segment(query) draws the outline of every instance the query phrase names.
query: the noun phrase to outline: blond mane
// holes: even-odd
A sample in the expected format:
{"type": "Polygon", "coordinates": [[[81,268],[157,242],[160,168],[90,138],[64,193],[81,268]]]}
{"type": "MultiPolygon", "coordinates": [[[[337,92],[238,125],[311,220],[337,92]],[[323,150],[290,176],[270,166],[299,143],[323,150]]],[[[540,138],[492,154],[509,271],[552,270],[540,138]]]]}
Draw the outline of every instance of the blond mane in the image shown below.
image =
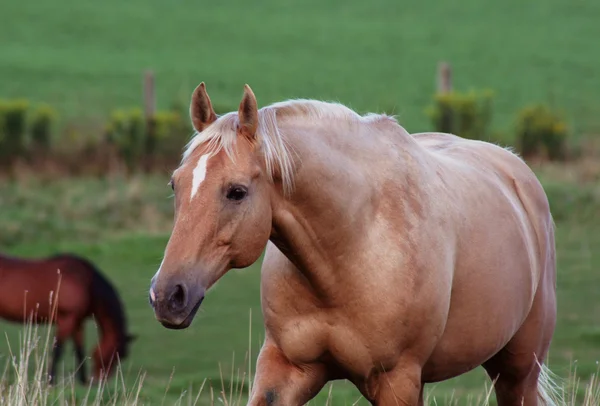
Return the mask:
{"type": "MultiPolygon", "coordinates": [[[[293,188],[293,165],[292,152],[283,135],[278,124],[278,119],[285,119],[300,118],[316,120],[334,120],[366,123],[386,118],[395,121],[393,117],[382,114],[371,113],[361,116],[353,110],[339,103],[300,99],[295,99],[271,104],[260,109],[258,113],[259,121],[257,136],[270,181],[273,182],[276,172],[280,176],[285,194],[289,195],[293,188]]],[[[234,157],[233,150],[237,139],[236,130],[238,122],[238,112],[231,112],[221,116],[211,125],[201,132],[196,132],[190,142],[186,145],[186,149],[183,155],[182,162],[186,160],[197,147],[207,144],[207,153],[213,155],[224,150],[233,161],[234,157]]]]}

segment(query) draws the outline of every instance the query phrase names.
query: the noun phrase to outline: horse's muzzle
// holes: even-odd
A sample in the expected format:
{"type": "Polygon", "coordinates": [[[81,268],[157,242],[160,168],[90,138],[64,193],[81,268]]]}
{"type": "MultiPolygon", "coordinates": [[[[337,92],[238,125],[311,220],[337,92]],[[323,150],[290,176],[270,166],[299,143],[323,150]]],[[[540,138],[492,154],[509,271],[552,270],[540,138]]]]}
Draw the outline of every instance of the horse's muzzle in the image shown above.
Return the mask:
{"type": "Polygon", "coordinates": [[[191,324],[204,298],[204,289],[189,286],[183,282],[177,283],[168,283],[158,287],[154,279],[149,292],[149,301],[154,310],[156,319],[165,327],[171,329],[185,329],[191,324]]]}

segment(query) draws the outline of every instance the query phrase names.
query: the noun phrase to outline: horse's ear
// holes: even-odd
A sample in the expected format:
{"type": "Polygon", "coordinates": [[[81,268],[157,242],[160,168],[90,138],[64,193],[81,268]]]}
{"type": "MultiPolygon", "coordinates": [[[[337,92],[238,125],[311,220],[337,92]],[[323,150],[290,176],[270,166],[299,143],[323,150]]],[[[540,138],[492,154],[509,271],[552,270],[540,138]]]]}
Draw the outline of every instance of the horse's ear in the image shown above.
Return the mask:
{"type": "Polygon", "coordinates": [[[258,110],[256,98],[251,88],[246,84],[244,88],[244,94],[238,110],[239,120],[239,126],[238,130],[241,135],[245,136],[251,140],[255,138],[256,133],[258,126],[258,110]]]}
{"type": "Polygon", "coordinates": [[[201,82],[195,89],[192,95],[190,109],[190,115],[194,128],[199,132],[203,131],[204,129],[217,120],[217,116],[212,107],[211,101],[206,91],[206,87],[204,82],[201,82]]]}

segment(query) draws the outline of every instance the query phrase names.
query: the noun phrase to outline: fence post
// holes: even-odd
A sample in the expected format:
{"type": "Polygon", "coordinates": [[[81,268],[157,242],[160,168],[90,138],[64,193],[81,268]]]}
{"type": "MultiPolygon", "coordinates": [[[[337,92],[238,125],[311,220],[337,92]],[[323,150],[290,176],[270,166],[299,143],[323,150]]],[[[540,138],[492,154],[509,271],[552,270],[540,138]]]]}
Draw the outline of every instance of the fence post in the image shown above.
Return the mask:
{"type": "Polygon", "coordinates": [[[148,70],[144,72],[143,87],[144,108],[144,112],[146,120],[148,120],[154,116],[156,107],[155,100],[154,75],[153,71],[148,70]]]}
{"type": "Polygon", "coordinates": [[[156,109],[155,83],[153,70],[148,70],[144,71],[143,86],[144,112],[146,129],[142,149],[143,152],[141,158],[143,160],[142,165],[146,172],[150,172],[154,163],[153,149],[155,126],[155,120],[154,120],[156,109]]]}
{"type": "Polygon", "coordinates": [[[448,93],[452,91],[452,74],[450,65],[446,62],[441,62],[438,66],[438,79],[437,77],[438,92],[443,94],[448,93]]]}

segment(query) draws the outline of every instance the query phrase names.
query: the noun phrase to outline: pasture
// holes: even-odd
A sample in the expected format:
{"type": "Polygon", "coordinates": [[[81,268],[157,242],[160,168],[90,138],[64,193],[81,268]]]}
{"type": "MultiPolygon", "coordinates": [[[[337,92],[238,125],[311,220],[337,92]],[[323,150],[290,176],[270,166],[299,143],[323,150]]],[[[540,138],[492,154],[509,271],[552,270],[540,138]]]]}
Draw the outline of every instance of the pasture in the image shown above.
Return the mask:
{"type": "MultiPolygon", "coordinates": [[[[11,184],[1,185],[0,221],[14,232],[11,245],[4,250],[17,255],[38,256],[66,250],[90,257],[114,282],[124,299],[132,332],[140,335],[133,345],[131,357],[124,362],[125,379],[131,386],[142,370],[146,372],[141,397],[155,405],[164,398],[173,403],[186,390],[199,388],[205,378],[219,391],[223,382],[228,390],[231,376],[237,379],[238,370],[247,371],[246,351],[252,349],[252,364],[263,338],[259,299],[259,263],[245,270],[232,270],[210,293],[197,319],[189,329],[181,331],[166,330],[155,321],[147,299],[149,281],[159,265],[169,233],[172,201],[166,177],[138,177],[129,182],[133,187],[124,193],[124,180],[117,178],[109,180],[58,180],[49,188],[29,179],[28,187],[11,184]],[[135,221],[129,217],[138,212],[135,221]]],[[[559,317],[557,330],[550,352],[550,368],[561,377],[568,377],[571,368],[576,366],[578,375],[584,380],[597,370],[597,362],[600,358],[600,305],[597,300],[598,268],[600,264],[600,226],[597,215],[600,205],[598,185],[591,183],[573,186],[579,169],[557,167],[538,170],[550,197],[557,224],[559,317]]],[[[430,387],[439,401],[455,396],[465,404],[469,395],[475,399],[483,395],[485,378],[483,370],[477,369],[463,377],[430,387]]],[[[360,397],[348,384],[335,382],[332,393],[334,404],[351,404],[360,397]]],[[[13,350],[19,347],[19,326],[3,323],[8,339],[0,341],[0,351],[6,361],[9,341],[13,350]]],[[[89,353],[95,340],[95,327],[88,322],[86,348],[89,353]]],[[[69,343],[64,363],[65,373],[71,372],[74,367],[69,343]]],[[[314,404],[323,404],[327,394],[327,387],[314,404]]]]}
{"type": "Polygon", "coordinates": [[[566,111],[577,132],[600,129],[598,90],[600,77],[595,74],[600,58],[595,46],[600,33],[597,22],[600,6],[597,2],[556,0],[485,2],[470,0],[460,2],[420,1],[331,1],[279,2],[271,0],[253,4],[238,0],[215,2],[178,1],[175,5],[156,0],[108,1],[101,4],[71,0],[36,2],[35,7],[16,1],[3,2],[0,7],[3,22],[0,26],[0,97],[23,97],[50,103],[85,131],[94,131],[111,110],[141,105],[141,72],[149,67],[156,72],[158,107],[166,107],[176,100],[187,104],[192,89],[202,80],[206,82],[217,111],[236,109],[244,82],[252,85],[261,106],[284,98],[304,97],[339,101],[359,111],[394,111],[410,132],[422,131],[430,126],[423,112],[436,88],[434,78],[438,60],[448,60],[455,69],[454,82],[457,89],[490,88],[495,91],[495,125],[501,130],[510,130],[516,109],[537,101],[552,103],[566,111]]]}
{"type": "MultiPolygon", "coordinates": [[[[359,111],[393,112],[410,133],[432,129],[424,110],[434,94],[437,63],[445,59],[452,64],[456,89],[489,88],[494,91],[494,130],[510,132],[516,111],[529,103],[544,102],[564,110],[576,137],[600,132],[600,78],[597,74],[600,2],[563,0],[483,2],[474,0],[459,2],[328,1],[282,2],[270,0],[252,4],[238,0],[211,2],[141,0],[93,2],[61,0],[30,3],[11,1],[0,3],[0,98],[20,98],[49,103],[59,111],[62,125],[74,126],[85,136],[97,135],[111,110],[141,105],[141,80],[144,69],[154,69],[159,109],[176,102],[187,104],[193,87],[205,80],[217,111],[237,109],[244,82],[252,85],[261,106],[280,99],[304,97],[339,101],[359,111]]],[[[131,332],[139,336],[123,366],[126,386],[134,389],[139,373],[146,373],[140,397],[144,404],[173,404],[185,390],[185,403],[194,397],[205,379],[217,391],[238,378],[238,369],[248,372],[248,350],[252,369],[264,334],[259,303],[260,264],[228,273],[207,296],[197,319],[187,331],[168,331],[157,323],[148,304],[148,285],[162,258],[172,223],[172,198],[167,183],[172,168],[158,168],[158,174],[148,176],[42,180],[30,175],[11,181],[0,181],[0,251],[34,258],[66,250],[90,258],[116,285],[126,306],[131,332]]],[[[597,371],[600,358],[600,301],[597,293],[600,282],[600,169],[595,161],[535,167],[548,194],[557,225],[558,275],[558,323],[550,353],[549,366],[556,374],[567,379],[573,366],[584,381],[597,371]]],[[[453,396],[461,405],[484,396],[486,376],[480,368],[462,377],[427,387],[442,405],[453,396]]],[[[6,337],[0,338],[0,366],[6,365],[18,347],[22,326],[0,322],[6,337]]],[[[352,404],[360,397],[356,389],[340,381],[332,389],[333,405],[352,404]]],[[[95,344],[95,328],[88,322],[86,348],[88,355],[95,344]]],[[[65,374],[74,369],[71,343],[65,349],[65,374]]],[[[328,396],[326,387],[313,404],[323,404],[328,396]]],[[[200,404],[207,404],[211,392],[204,388],[200,404]]],[[[78,398],[86,389],[77,388],[78,398]]]]}

